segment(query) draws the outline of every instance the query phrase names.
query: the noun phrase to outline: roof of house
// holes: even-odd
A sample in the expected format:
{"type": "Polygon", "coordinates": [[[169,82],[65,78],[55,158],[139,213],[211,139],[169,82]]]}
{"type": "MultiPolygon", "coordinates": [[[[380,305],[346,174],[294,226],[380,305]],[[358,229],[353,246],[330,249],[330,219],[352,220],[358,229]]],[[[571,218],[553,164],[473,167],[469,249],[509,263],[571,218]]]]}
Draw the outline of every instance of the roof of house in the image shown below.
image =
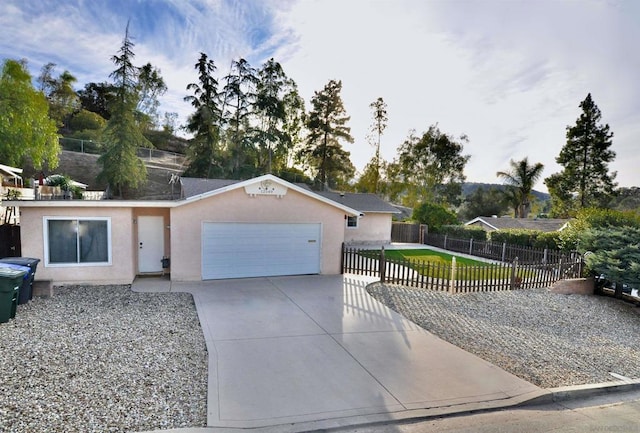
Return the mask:
{"type": "MultiPolygon", "coordinates": [[[[226,179],[209,179],[181,178],[183,190],[183,196],[181,200],[163,200],[157,201],[139,200],[98,200],[94,201],[80,200],[40,200],[22,201],[17,205],[27,207],[158,207],[169,208],[176,207],[241,188],[249,189],[253,185],[269,182],[277,184],[286,189],[292,189],[301,194],[342,210],[349,215],[356,215],[367,212],[376,213],[396,213],[397,210],[373,194],[348,194],[349,198],[345,200],[334,200],[329,192],[327,196],[313,191],[305,186],[288,182],[273,175],[269,174],[242,181],[226,179]]],[[[339,199],[341,194],[335,193],[339,199]]]]}
{"type": "Polygon", "coordinates": [[[181,177],[180,181],[182,185],[182,198],[188,198],[235,184],[241,182],[240,180],[224,179],[209,179],[193,178],[181,177]]]}
{"type": "Polygon", "coordinates": [[[316,193],[331,200],[337,202],[365,213],[400,213],[400,211],[377,196],[377,195],[369,193],[343,193],[322,191],[316,193]]]}
{"type": "MultiPolygon", "coordinates": [[[[357,210],[363,213],[400,213],[399,210],[389,204],[374,194],[364,193],[313,192],[307,184],[293,184],[304,190],[317,194],[332,201],[357,210]]],[[[223,179],[210,179],[188,178],[181,178],[183,194],[185,199],[239,183],[239,180],[223,179]]]]}
{"type": "Polygon", "coordinates": [[[484,225],[494,230],[509,229],[518,229],[535,230],[547,232],[562,230],[569,220],[565,219],[535,218],[531,219],[527,218],[495,217],[476,217],[476,218],[464,224],[467,225],[473,225],[479,223],[484,225]]]}

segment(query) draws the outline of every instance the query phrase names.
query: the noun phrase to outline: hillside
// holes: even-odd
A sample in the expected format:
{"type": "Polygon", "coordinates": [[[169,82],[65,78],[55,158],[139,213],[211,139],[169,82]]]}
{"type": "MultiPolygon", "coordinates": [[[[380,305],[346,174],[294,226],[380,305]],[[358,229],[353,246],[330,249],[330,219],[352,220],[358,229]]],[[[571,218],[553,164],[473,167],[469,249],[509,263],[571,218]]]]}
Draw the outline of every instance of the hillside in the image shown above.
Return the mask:
{"type": "MultiPolygon", "coordinates": [[[[97,162],[98,155],[69,151],[64,150],[59,157],[59,166],[54,170],[50,170],[46,165],[42,170],[46,176],[53,174],[61,174],[69,176],[74,180],[88,185],[88,191],[105,190],[106,186],[105,182],[98,182],[97,177],[100,172],[100,168],[97,162]]],[[[148,174],[147,185],[131,194],[131,199],[172,199],[172,189],[169,183],[172,174],[180,174],[181,170],[173,163],[164,161],[160,158],[149,158],[145,163],[148,174]]],[[[24,178],[37,178],[39,171],[35,170],[31,164],[26,164],[24,171],[24,178]]],[[[174,187],[174,195],[180,192],[174,187]]]]}
{"type": "MultiPolygon", "coordinates": [[[[481,187],[487,190],[492,187],[501,190],[505,189],[507,187],[503,184],[478,183],[472,182],[463,183],[463,194],[465,197],[471,194],[481,187]]],[[[541,201],[545,201],[550,200],[550,194],[546,193],[534,190],[533,189],[532,193],[537,199],[541,201]]]]}

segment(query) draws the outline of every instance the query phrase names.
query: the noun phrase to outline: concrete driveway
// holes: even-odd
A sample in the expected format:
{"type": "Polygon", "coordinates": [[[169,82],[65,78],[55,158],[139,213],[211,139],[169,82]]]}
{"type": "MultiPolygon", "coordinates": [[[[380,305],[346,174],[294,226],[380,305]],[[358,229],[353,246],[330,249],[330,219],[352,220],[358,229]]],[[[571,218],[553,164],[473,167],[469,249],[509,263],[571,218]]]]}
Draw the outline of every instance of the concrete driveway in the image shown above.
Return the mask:
{"type": "Polygon", "coordinates": [[[307,430],[440,414],[513,405],[544,394],[543,390],[430,334],[370,297],[364,288],[372,279],[348,276],[307,276],[246,279],[171,284],[171,291],[187,291],[193,293],[209,353],[208,423],[209,427],[250,428],[276,426],[278,431],[307,430]]]}

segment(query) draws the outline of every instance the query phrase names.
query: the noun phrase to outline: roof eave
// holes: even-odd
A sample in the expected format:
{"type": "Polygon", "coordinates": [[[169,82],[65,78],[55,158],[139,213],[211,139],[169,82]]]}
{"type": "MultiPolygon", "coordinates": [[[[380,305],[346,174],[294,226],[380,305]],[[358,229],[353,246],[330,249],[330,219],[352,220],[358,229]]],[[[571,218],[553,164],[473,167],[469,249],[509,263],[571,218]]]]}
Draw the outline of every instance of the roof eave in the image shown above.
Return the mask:
{"type": "Polygon", "coordinates": [[[182,200],[176,206],[181,206],[193,202],[198,201],[238,189],[243,188],[249,185],[266,180],[270,180],[311,198],[315,199],[324,203],[342,210],[348,214],[353,216],[357,216],[363,213],[363,212],[341,204],[301,187],[270,174],[266,174],[261,176],[236,183],[210,191],[192,196],[182,200]]]}

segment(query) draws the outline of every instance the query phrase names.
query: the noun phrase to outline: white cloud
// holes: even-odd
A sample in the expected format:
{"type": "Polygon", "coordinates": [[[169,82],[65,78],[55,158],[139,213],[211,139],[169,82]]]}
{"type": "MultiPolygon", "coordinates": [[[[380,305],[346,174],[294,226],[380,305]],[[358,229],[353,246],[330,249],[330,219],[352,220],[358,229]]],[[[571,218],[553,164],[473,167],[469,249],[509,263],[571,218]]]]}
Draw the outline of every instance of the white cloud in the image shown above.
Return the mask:
{"type": "Polygon", "coordinates": [[[282,63],[286,73],[298,83],[302,95],[307,101],[331,79],[343,80],[343,97],[355,142],[345,145],[358,169],[362,169],[374,152],[365,139],[372,118],[369,104],[381,95],[388,104],[389,124],[382,140],[382,155],[390,161],[411,128],[423,132],[436,122],[442,131],[453,135],[468,134],[470,141],[464,151],[472,156],[465,172],[470,181],[496,182],[495,171],[507,169],[509,160],[526,158],[546,164],[545,177],[560,169],[554,161],[565,141],[565,126],[574,124],[579,114],[578,105],[590,91],[615,135],[613,148],[619,154],[612,165],[622,186],[639,185],[634,169],[640,162],[635,150],[640,130],[639,86],[635,75],[640,68],[640,54],[634,45],[640,37],[640,2],[587,0],[581,2],[468,0],[451,1],[389,0],[267,0],[250,2],[227,0],[170,0],[151,2],[118,2],[118,10],[108,2],[43,0],[36,2],[5,0],[0,7],[0,57],[29,58],[34,72],[50,60],[77,76],[80,85],[90,81],[105,81],[113,68],[110,58],[119,48],[128,18],[138,64],[149,62],[159,67],[169,88],[160,110],[179,112],[184,119],[191,109],[183,100],[187,84],[197,79],[193,66],[202,50],[215,60],[220,76],[226,74],[232,58],[246,57],[255,67],[271,56],[282,63]]]}

